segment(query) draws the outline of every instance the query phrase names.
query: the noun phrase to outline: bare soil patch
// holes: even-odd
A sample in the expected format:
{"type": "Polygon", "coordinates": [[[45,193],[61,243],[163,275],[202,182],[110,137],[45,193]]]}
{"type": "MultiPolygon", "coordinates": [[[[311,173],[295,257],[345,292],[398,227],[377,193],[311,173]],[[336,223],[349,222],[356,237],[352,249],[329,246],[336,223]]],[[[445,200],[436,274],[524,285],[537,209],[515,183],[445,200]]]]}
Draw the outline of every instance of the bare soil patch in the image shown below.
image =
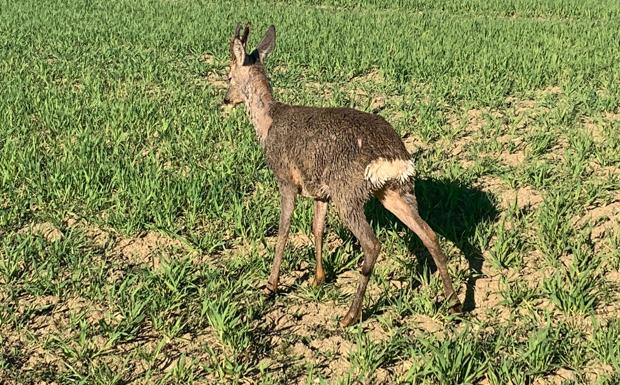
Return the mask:
{"type": "Polygon", "coordinates": [[[376,68],[374,68],[365,74],[351,78],[351,82],[355,83],[368,84],[376,85],[385,83],[385,78],[383,72],[376,68]]]}
{"type": "Polygon", "coordinates": [[[479,109],[475,108],[464,111],[460,110],[448,113],[446,117],[448,124],[455,129],[462,130],[464,136],[465,136],[479,132],[484,126],[486,122],[485,114],[490,115],[495,115],[498,113],[487,109],[479,109]]]}
{"type": "Polygon", "coordinates": [[[584,216],[576,220],[577,225],[582,226],[589,224],[593,225],[591,235],[592,239],[600,239],[614,231],[620,231],[620,200],[616,200],[603,206],[594,207],[587,210],[584,216]]]}
{"type": "Polygon", "coordinates": [[[520,99],[512,97],[509,97],[505,100],[514,111],[516,115],[522,115],[527,114],[534,110],[537,106],[537,102],[535,100],[527,99],[520,99]]]}
{"type": "Polygon", "coordinates": [[[212,65],[216,63],[216,57],[213,55],[209,53],[205,53],[201,56],[201,60],[207,64],[210,65],[212,65]]]}
{"type": "Polygon", "coordinates": [[[509,309],[501,303],[503,299],[501,295],[500,278],[501,276],[496,274],[492,276],[488,275],[487,276],[478,278],[475,282],[474,299],[476,308],[471,313],[479,319],[486,321],[506,321],[510,315],[509,309]]]}
{"type": "Polygon", "coordinates": [[[114,240],[113,234],[109,231],[97,225],[90,223],[84,219],[78,217],[74,215],[68,215],[64,221],[65,225],[69,228],[75,228],[79,229],[84,232],[84,234],[92,243],[101,248],[105,248],[107,245],[111,244],[114,240]]]}
{"type": "Polygon", "coordinates": [[[608,121],[617,122],[615,121],[620,121],[620,112],[607,112],[604,114],[604,118],[608,121]]]}
{"type": "Polygon", "coordinates": [[[49,222],[43,222],[39,223],[32,223],[23,227],[17,232],[22,234],[27,233],[40,236],[44,238],[49,242],[54,242],[60,240],[64,235],[53,223],[49,222]]]}
{"type": "Polygon", "coordinates": [[[335,90],[338,86],[338,85],[334,83],[326,82],[306,81],[304,85],[304,89],[309,91],[311,94],[320,96],[324,99],[330,99],[333,97],[335,90]]]}
{"type": "Polygon", "coordinates": [[[32,370],[43,367],[54,367],[58,370],[64,370],[62,357],[52,348],[44,347],[45,343],[57,339],[64,340],[69,339],[78,332],[70,327],[70,317],[83,317],[88,324],[95,325],[104,318],[104,309],[88,300],[79,296],[64,299],[54,296],[25,298],[21,300],[16,313],[28,318],[23,330],[6,330],[2,334],[8,337],[9,343],[20,343],[24,348],[24,352],[28,354],[28,358],[23,367],[24,370],[32,370]]]}
{"type": "Polygon", "coordinates": [[[128,261],[132,264],[151,264],[154,269],[159,268],[162,252],[177,252],[186,250],[184,244],[178,240],[154,231],[150,231],[137,237],[122,239],[116,243],[110,254],[120,256],[128,261]]]}
{"type": "Polygon", "coordinates": [[[207,83],[213,87],[213,88],[220,89],[225,89],[228,87],[228,83],[225,79],[225,75],[218,73],[214,71],[212,71],[207,74],[206,79],[207,83]]]}
{"type": "Polygon", "coordinates": [[[439,337],[445,336],[445,326],[439,319],[428,316],[428,315],[417,314],[409,318],[407,322],[411,327],[416,329],[424,333],[427,333],[439,337]]]}
{"type": "Polygon", "coordinates": [[[534,208],[544,201],[542,194],[538,191],[528,186],[524,186],[516,189],[506,190],[500,194],[502,207],[507,208],[512,206],[515,204],[521,210],[527,208],[534,208]]]}
{"type": "Polygon", "coordinates": [[[587,133],[592,137],[593,141],[599,143],[605,140],[605,136],[603,131],[599,122],[597,122],[591,118],[588,117],[583,119],[583,125],[587,133]]]}
{"type": "Polygon", "coordinates": [[[407,150],[410,154],[414,154],[425,150],[428,149],[428,145],[415,136],[413,135],[406,135],[403,139],[403,141],[407,150]]]}
{"type": "Polygon", "coordinates": [[[522,151],[516,151],[518,152],[510,153],[502,153],[499,155],[499,159],[506,165],[512,167],[517,167],[521,166],[524,162],[526,158],[526,154],[522,151]]]}
{"type": "MultiPolygon", "coordinates": [[[[310,360],[320,366],[324,366],[326,371],[334,375],[339,375],[346,372],[350,369],[350,364],[346,358],[353,348],[353,344],[337,333],[339,329],[338,319],[347,309],[332,301],[318,302],[308,302],[304,300],[299,303],[292,303],[277,305],[265,316],[265,321],[273,325],[269,330],[272,330],[271,345],[278,351],[283,351],[292,358],[293,362],[310,360]],[[288,345],[290,340],[295,341],[292,345],[288,345]]],[[[289,298],[285,298],[285,302],[289,302],[289,298]]]]}
{"type": "Polygon", "coordinates": [[[563,92],[560,86],[549,86],[537,92],[538,94],[545,95],[557,95],[562,93],[563,92]]]}
{"type": "Polygon", "coordinates": [[[571,370],[563,368],[559,368],[555,373],[542,377],[536,378],[533,383],[535,385],[559,385],[571,380],[574,379],[574,372],[571,370]]]}

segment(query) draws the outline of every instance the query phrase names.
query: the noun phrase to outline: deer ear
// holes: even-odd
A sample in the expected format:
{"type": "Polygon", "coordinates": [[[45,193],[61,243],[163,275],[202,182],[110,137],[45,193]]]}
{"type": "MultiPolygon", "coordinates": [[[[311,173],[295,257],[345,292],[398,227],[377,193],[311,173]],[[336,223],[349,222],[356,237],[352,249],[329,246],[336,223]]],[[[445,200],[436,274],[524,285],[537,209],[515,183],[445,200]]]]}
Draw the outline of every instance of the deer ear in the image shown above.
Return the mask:
{"type": "Polygon", "coordinates": [[[262,40],[257,47],[257,51],[261,62],[264,62],[265,58],[272,52],[275,47],[275,37],[276,39],[275,31],[275,27],[272,25],[268,27],[268,28],[262,40]]]}
{"type": "Polygon", "coordinates": [[[240,39],[245,48],[245,46],[247,42],[250,30],[250,25],[248,22],[245,27],[243,33],[240,37],[240,39]]]}
{"type": "Polygon", "coordinates": [[[246,57],[245,49],[242,42],[237,38],[235,38],[232,43],[232,45],[231,50],[234,58],[237,64],[242,65],[245,61],[245,55],[246,57]]]}

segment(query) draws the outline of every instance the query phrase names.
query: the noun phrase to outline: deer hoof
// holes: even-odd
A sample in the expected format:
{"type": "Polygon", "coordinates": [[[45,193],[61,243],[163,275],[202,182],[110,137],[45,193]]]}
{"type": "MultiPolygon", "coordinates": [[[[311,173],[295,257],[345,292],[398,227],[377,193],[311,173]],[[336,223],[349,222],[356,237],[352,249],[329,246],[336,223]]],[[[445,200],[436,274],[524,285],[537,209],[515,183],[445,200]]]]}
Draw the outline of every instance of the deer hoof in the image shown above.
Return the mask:
{"type": "Polygon", "coordinates": [[[315,276],[312,282],[311,281],[311,286],[316,287],[318,287],[322,285],[325,281],[325,277],[323,276],[315,276]]]}
{"type": "Polygon", "coordinates": [[[274,286],[268,282],[268,283],[261,287],[261,290],[264,295],[268,297],[270,297],[274,295],[277,290],[277,287],[274,286]]]}
{"type": "Polygon", "coordinates": [[[360,319],[360,318],[359,314],[351,314],[349,311],[343,318],[340,322],[340,325],[344,328],[351,326],[357,323],[360,319]]]}

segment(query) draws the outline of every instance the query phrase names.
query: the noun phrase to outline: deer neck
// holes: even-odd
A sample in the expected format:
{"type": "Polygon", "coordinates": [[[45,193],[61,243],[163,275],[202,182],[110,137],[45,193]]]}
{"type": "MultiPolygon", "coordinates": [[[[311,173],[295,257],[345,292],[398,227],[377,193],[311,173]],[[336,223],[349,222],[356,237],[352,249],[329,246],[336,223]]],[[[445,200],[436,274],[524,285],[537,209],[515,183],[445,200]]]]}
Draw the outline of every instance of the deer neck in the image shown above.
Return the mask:
{"type": "Polygon", "coordinates": [[[245,99],[246,110],[254,127],[260,143],[264,144],[266,138],[269,130],[272,124],[271,107],[273,100],[272,92],[266,75],[262,73],[258,73],[249,81],[247,97],[245,99]]]}

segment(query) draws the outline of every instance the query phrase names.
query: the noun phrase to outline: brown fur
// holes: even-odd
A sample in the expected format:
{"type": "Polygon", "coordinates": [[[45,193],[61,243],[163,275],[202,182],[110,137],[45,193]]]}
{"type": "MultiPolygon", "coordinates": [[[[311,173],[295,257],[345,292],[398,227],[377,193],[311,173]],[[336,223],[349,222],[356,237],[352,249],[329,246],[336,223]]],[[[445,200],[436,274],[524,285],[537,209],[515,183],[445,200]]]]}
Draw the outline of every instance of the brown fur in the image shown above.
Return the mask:
{"type": "Polygon", "coordinates": [[[224,102],[232,104],[244,103],[265,154],[267,162],[277,178],[281,197],[281,212],[278,239],[272,270],[265,292],[274,292],[277,288],[281,261],[287,238],[296,195],[301,194],[315,199],[315,215],[313,220],[317,265],[314,283],[321,284],[325,277],[321,262],[322,236],[327,209],[326,202],[332,202],[344,224],[349,228],[360,242],[364,255],[360,281],[354,300],[342,323],[347,326],[355,322],[361,314],[361,306],[366,287],[380,249],[380,245],[364,215],[364,204],[374,195],[405,224],[420,237],[433,256],[443,281],[447,297],[460,309],[460,304],[454,293],[446,266],[446,259],[439,246],[436,235],[419,216],[413,190],[413,165],[401,139],[388,122],[379,116],[348,108],[319,108],[287,105],[274,101],[263,61],[275,46],[275,28],[271,26],[256,50],[249,54],[245,52],[247,33],[240,37],[238,27],[231,43],[231,62],[228,92],[224,102]]]}
{"type": "Polygon", "coordinates": [[[272,124],[264,141],[264,149],[267,161],[280,183],[293,183],[299,191],[305,190],[307,196],[317,199],[338,201],[343,203],[354,201],[366,202],[377,190],[374,184],[365,178],[365,170],[372,161],[380,158],[409,160],[410,157],[399,137],[387,122],[381,117],[346,108],[321,108],[290,106],[274,102],[271,108],[272,124]],[[364,138],[363,146],[357,146],[357,140],[364,138]],[[296,170],[294,176],[289,170],[296,170]]]}

